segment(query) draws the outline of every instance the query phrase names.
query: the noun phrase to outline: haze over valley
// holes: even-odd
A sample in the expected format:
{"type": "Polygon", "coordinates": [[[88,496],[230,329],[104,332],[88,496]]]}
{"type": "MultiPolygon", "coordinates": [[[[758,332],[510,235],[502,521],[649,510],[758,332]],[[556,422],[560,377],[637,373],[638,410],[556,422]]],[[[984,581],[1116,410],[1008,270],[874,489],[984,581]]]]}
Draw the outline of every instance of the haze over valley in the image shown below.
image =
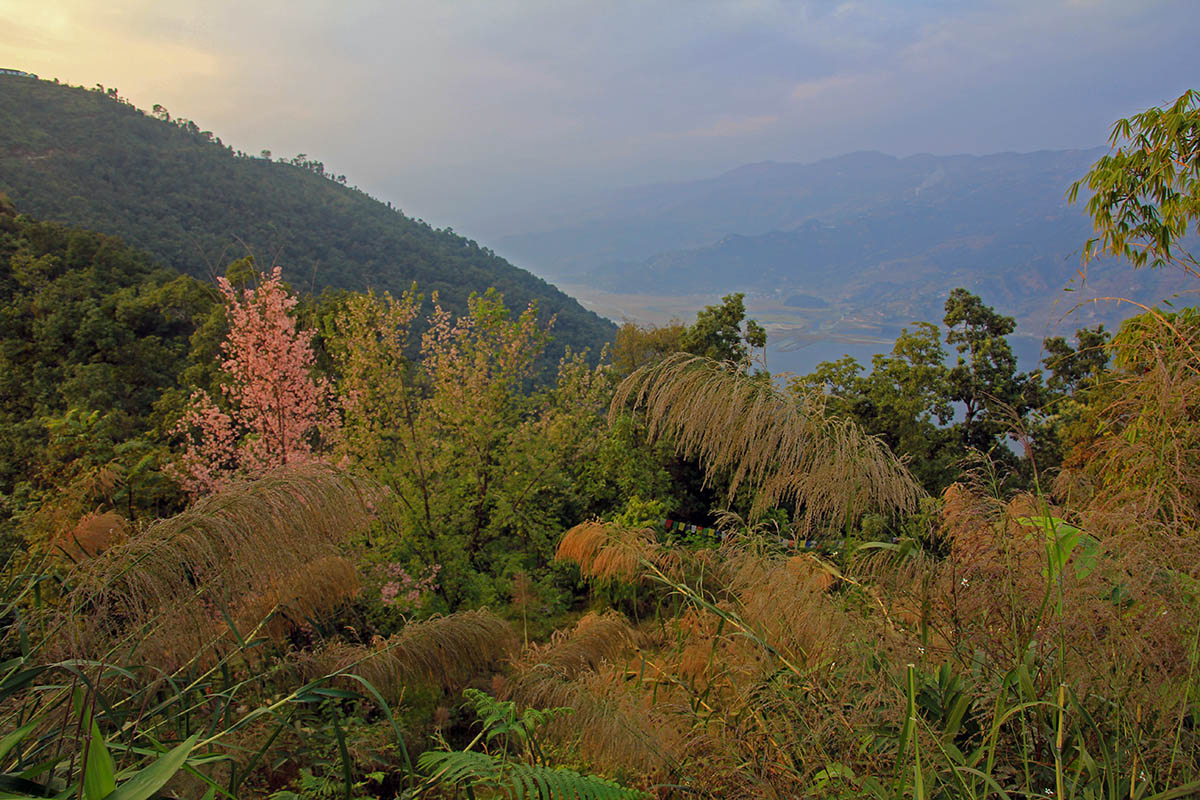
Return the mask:
{"type": "MultiPolygon", "coordinates": [[[[197,10],[163,4],[152,12],[59,0],[0,5],[9,36],[0,45],[0,63],[79,85],[113,87],[142,109],[160,106],[213,132],[238,151],[319,162],[410,218],[459,233],[562,288],[616,321],[685,319],[727,291],[746,291],[751,310],[770,323],[772,345],[822,347],[863,337],[883,343],[911,319],[937,319],[948,289],[962,284],[1019,321],[1018,336],[1034,342],[1085,294],[1059,292],[1072,280],[1089,229],[1081,208],[1067,208],[1063,193],[1100,153],[1112,121],[1175,97],[1188,85],[1198,9],[1183,0],[1131,4],[1122,0],[993,0],[965,5],[936,2],[742,2],[619,4],[607,10],[524,1],[481,5],[401,3],[344,8],[318,2],[308,12],[283,17],[255,3],[216,2],[197,10]]],[[[1131,294],[1143,302],[1172,292],[1171,279],[1138,273],[1131,294]]],[[[1094,264],[1087,292],[1123,296],[1094,264]]],[[[1125,310],[1090,309],[1080,321],[1119,318],[1125,310]]]]}
{"type": "Polygon", "coordinates": [[[855,153],[807,164],[762,162],[702,180],[636,187],[605,194],[560,227],[498,239],[498,250],[563,288],[593,310],[615,320],[657,324],[689,317],[696,309],[730,292],[746,292],[748,310],[768,328],[769,363],[775,370],[804,371],[849,352],[865,364],[875,352],[886,352],[902,328],[915,321],[939,321],[949,288],[964,286],[1018,321],[1014,345],[1026,366],[1036,366],[1042,338],[1103,322],[1112,327],[1134,307],[1105,298],[1121,297],[1150,304],[1188,289],[1186,276],[1170,271],[1136,273],[1100,260],[1082,272],[1080,254],[1092,228],[1084,209],[1086,188],[1077,204],[1067,203],[1067,190],[1107,148],[969,156],[918,155],[899,159],[876,152],[855,153]]]}

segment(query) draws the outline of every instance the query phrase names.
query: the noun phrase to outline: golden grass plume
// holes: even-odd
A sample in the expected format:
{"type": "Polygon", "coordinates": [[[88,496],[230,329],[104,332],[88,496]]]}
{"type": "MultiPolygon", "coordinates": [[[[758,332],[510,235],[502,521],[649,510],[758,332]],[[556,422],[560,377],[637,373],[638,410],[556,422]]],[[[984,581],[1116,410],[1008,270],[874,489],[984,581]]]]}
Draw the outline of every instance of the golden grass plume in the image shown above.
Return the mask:
{"type": "MultiPolygon", "coordinates": [[[[222,623],[222,610],[232,610],[266,587],[282,586],[309,567],[337,554],[336,546],[369,522],[375,491],[370,484],[327,466],[312,464],[278,469],[257,480],[239,484],[201,500],[177,516],[159,521],[98,557],[81,563],[68,576],[73,588],[65,599],[65,647],[75,654],[98,658],[119,642],[138,651],[150,663],[164,663],[202,649],[212,642],[213,627],[222,623]]],[[[298,594],[324,584],[295,585],[291,602],[298,603],[298,594]]]]}
{"type": "Polygon", "coordinates": [[[838,527],[868,511],[913,512],[923,492],[907,469],[878,438],[866,434],[849,420],[827,417],[819,399],[797,401],[780,392],[766,377],[743,374],[735,365],[681,353],[635,371],[620,384],[610,407],[610,421],[629,406],[646,410],[650,440],[673,436],[680,455],[701,460],[708,479],[728,473],[730,499],[744,483],[754,488],[753,514],[781,504],[793,504],[806,524],[827,523],[838,527]]]}
{"type": "Polygon", "coordinates": [[[634,769],[646,778],[663,778],[671,761],[673,729],[662,716],[666,709],[658,706],[637,678],[642,648],[649,641],[616,612],[588,613],[570,630],[560,631],[546,644],[529,646],[514,663],[512,672],[502,686],[502,695],[527,707],[571,707],[575,713],[552,722],[547,733],[563,745],[577,749],[590,765],[604,769],[634,769]]]}
{"type": "Polygon", "coordinates": [[[314,653],[298,656],[304,673],[310,678],[344,669],[369,681],[391,701],[400,698],[406,688],[415,684],[452,689],[461,687],[487,670],[497,666],[517,651],[519,639],[509,623],[487,609],[461,612],[406,625],[399,633],[365,647],[335,642],[314,653]]]}
{"type": "Polygon", "coordinates": [[[341,556],[327,555],[303,566],[283,579],[276,579],[271,586],[246,598],[239,606],[235,615],[240,632],[250,631],[267,620],[262,632],[277,643],[306,622],[324,617],[358,595],[362,587],[355,565],[341,556]]]}
{"type": "Polygon", "coordinates": [[[96,557],[126,540],[129,534],[129,523],[118,513],[111,511],[104,512],[96,511],[84,515],[75,525],[55,540],[51,549],[54,554],[61,555],[74,562],[96,557]]]}
{"type": "Polygon", "coordinates": [[[593,519],[576,525],[564,533],[556,552],[556,558],[577,564],[585,577],[598,580],[620,580],[634,583],[644,575],[648,564],[670,573],[678,564],[678,556],[656,542],[650,530],[627,528],[593,519]]]}

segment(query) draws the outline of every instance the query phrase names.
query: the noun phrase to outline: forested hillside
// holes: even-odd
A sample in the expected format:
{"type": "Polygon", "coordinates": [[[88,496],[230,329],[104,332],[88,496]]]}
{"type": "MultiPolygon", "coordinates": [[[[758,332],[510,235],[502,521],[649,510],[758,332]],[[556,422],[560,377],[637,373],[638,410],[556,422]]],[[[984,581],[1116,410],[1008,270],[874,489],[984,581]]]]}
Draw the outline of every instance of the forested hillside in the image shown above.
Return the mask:
{"type": "MultiPolygon", "coordinates": [[[[13,207],[0,196],[0,537],[4,551],[22,544],[12,538],[14,524],[47,535],[97,509],[119,508],[125,518],[165,512],[178,507],[178,490],[162,474],[164,429],[180,406],[180,378],[194,361],[192,337],[210,317],[218,296],[213,287],[155,264],[152,258],[111,236],[17,216],[13,207]]],[[[210,361],[199,337],[196,358],[210,361]]]]}
{"type": "Polygon", "coordinates": [[[261,263],[281,263],[291,284],[318,292],[323,287],[404,291],[415,281],[427,296],[438,290],[447,306],[463,312],[468,294],[496,287],[515,308],[537,300],[543,319],[556,314],[555,333],[557,344],[596,350],[613,335],[615,328],[542,280],[518,268],[473,241],[413,219],[351,187],[317,161],[301,156],[284,161],[237,153],[222,144],[220,138],[160,109],[155,118],[121,101],[115,90],[104,92],[0,74],[0,188],[22,213],[118,236],[182,272],[205,279],[221,273],[228,262],[253,253],[261,263]]]}

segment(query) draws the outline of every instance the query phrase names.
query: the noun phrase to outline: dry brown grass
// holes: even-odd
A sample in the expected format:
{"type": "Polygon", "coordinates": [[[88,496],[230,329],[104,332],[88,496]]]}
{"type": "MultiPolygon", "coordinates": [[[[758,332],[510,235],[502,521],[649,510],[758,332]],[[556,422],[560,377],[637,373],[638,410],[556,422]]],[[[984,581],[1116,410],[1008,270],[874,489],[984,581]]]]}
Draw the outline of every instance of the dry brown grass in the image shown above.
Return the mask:
{"type": "Polygon", "coordinates": [[[460,688],[489,669],[497,668],[519,648],[519,640],[509,623],[487,610],[461,612],[407,625],[399,633],[365,647],[339,642],[332,642],[314,653],[295,655],[303,675],[309,678],[344,670],[365,678],[391,701],[399,701],[407,688],[416,685],[453,689],[460,688]]]}
{"type": "Polygon", "coordinates": [[[70,653],[100,658],[114,647],[125,648],[130,659],[171,668],[210,648],[222,637],[225,626],[222,614],[253,603],[264,587],[276,587],[278,600],[297,608],[318,606],[323,600],[301,601],[303,594],[329,587],[327,582],[302,583],[304,574],[337,555],[337,545],[370,521],[371,488],[363,482],[323,465],[280,469],[256,481],[241,484],[202,500],[177,516],[157,522],[94,559],[80,563],[69,575],[70,590],[63,608],[62,644],[70,653]]]}
{"type": "Polygon", "coordinates": [[[129,533],[129,523],[121,515],[111,511],[105,512],[96,511],[84,515],[75,525],[60,536],[53,542],[51,550],[73,562],[96,557],[127,540],[129,533]]]}
{"type": "Polygon", "coordinates": [[[1097,391],[1087,423],[1092,435],[1078,438],[1054,487],[1057,494],[1069,500],[1083,524],[1134,561],[1187,572],[1193,579],[1200,577],[1200,493],[1200,355],[1200,318],[1187,309],[1176,316],[1152,310],[1128,322],[1113,342],[1115,369],[1097,391]]]}
{"type": "Polygon", "coordinates": [[[361,589],[358,572],[353,563],[340,556],[328,555],[317,559],[261,591],[252,594],[239,603],[234,617],[240,631],[252,630],[266,620],[261,632],[280,644],[289,634],[308,622],[324,619],[358,595],[361,589]]]}
{"type": "Polygon", "coordinates": [[[742,552],[727,560],[729,596],[736,599],[736,609],[741,617],[757,634],[770,643],[793,664],[811,667],[824,662],[841,637],[845,635],[844,622],[827,592],[834,579],[808,557],[766,558],[752,552],[742,552]]]}
{"type": "MultiPolygon", "coordinates": [[[[993,708],[1004,676],[1021,665],[1028,670],[1034,697],[1051,699],[1063,681],[1108,727],[1139,739],[1140,757],[1165,770],[1177,734],[1185,744],[1194,737],[1179,727],[1194,680],[1197,611],[1180,584],[1156,566],[1116,549],[1118,539],[1105,541],[1085,553],[1077,548],[1064,570],[1048,573],[1047,531],[1041,517],[1069,515],[1067,511],[1025,494],[1004,502],[989,497],[976,487],[956,485],[947,490],[941,530],[952,552],[945,560],[919,556],[897,562],[884,559],[858,564],[859,578],[875,586],[901,628],[893,661],[925,664],[929,670],[948,662],[958,673],[980,675],[973,687],[977,708],[993,708]]],[[[1021,743],[1009,741],[1013,760],[1021,743]]],[[[1196,742],[1186,745],[1194,754],[1196,742]]]]}
{"type": "MultiPolygon", "coordinates": [[[[716,797],[793,797],[811,793],[813,776],[831,762],[849,765],[859,774],[887,774],[896,760],[893,751],[863,748],[865,731],[898,730],[905,705],[897,664],[915,663],[923,674],[934,675],[944,663],[965,679],[975,716],[985,720],[996,704],[1053,698],[1062,679],[1106,726],[1138,738],[1139,758],[1156,770],[1166,770],[1177,734],[1184,752],[1196,753],[1195,735],[1180,728],[1181,710],[1187,707],[1197,614],[1179,585],[1145,564],[1138,573],[1126,555],[1104,548],[1076,551],[1057,581],[1047,580],[1047,532],[1037,518],[1069,516],[1069,512],[1028,494],[997,501],[972,484],[948,488],[938,531],[950,551],[946,558],[877,549],[856,557],[843,581],[811,557],[778,554],[736,537],[716,551],[678,556],[678,573],[693,583],[702,572],[705,585],[636,650],[618,646],[634,634],[613,620],[612,650],[563,637],[543,650],[531,649],[519,662],[507,692],[524,704],[578,708],[574,722],[554,729],[556,737],[598,768],[633,770],[666,782],[683,781],[716,797]],[[1030,673],[1032,697],[1003,683],[1022,664],[1030,673]],[[579,649],[593,656],[565,655],[579,649]]],[[[998,752],[1002,764],[1051,757],[1044,721],[1007,725],[998,752]]],[[[606,546],[635,550],[644,571],[654,568],[644,542],[592,526],[567,551],[593,566],[606,546]]]]}
{"type": "MultiPolygon", "coordinates": [[[[518,662],[506,693],[522,703],[539,707],[567,705],[578,712],[552,730],[564,746],[575,748],[589,764],[604,770],[632,770],[649,781],[686,782],[712,797],[794,796],[839,746],[854,727],[845,710],[878,693],[880,683],[842,682],[846,663],[861,660],[852,643],[871,628],[858,625],[830,592],[832,578],[823,567],[807,557],[774,555],[737,540],[717,550],[677,556],[680,575],[705,575],[704,603],[686,603],[678,614],[662,621],[654,636],[636,633],[616,614],[586,617],[576,630],[541,648],[530,648],[518,662]]],[[[607,542],[602,533],[590,528],[591,541],[607,542]]],[[[602,550],[582,548],[576,554],[586,558],[602,550]]]]}
{"type": "Polygon", "coordinates": [[[677,549],[661,546],[655,541],[652,531],[645,529],[630,529],[594,520],[576,525],[564,533],[556,552],[556,558],[576,563],[585,577],[595,580],[619,580],[629,582],[644,581],[648,569],[656,569],[667,575],[676,575],[683,564],[677,549]]]}
{"type": "Polygon", "coordinates": [[[547,644],[529,646],[515,661],[512,673],[502,686],[502,694],[525,705],[542,708],[571,707],[574,713],[553,723],[549,732],[563,744],[576,748],[591,765],[604,769],[636,769],[647,781],[663,778],[671,749],[663,739],[673,731],[658,723],[665,709],[641,690],[642,646],[650,642],[617,612],[585,615],[573,629],[557,632],[547,644]]]}

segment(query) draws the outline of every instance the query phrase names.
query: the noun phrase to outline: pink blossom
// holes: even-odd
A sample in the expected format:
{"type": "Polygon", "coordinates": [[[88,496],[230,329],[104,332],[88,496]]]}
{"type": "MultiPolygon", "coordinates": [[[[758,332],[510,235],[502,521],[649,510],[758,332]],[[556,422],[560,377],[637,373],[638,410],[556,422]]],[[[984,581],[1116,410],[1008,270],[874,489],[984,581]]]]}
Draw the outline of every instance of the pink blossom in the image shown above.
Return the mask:
{"type": "Polygon", "coordinates": [[[313,377],[312,331],[297,330],[293,310],[298,301],[283,287],[280,266],[276,266],[254,289],[236,290],[226,278],[218,278],[218,287],[225,301],[230,330],[221,347],[223,371],[231,378],[222,388],[229,412],[222,411],[211,396],[197,391],[174,431],[186,435],[183,450],[173,466],[174,475],[188,494],[197,495],[213,492],[237,475],[256,475],[278,466],[315,460],[314,444],[336,431],[340,423],[327,379],[313,377]]]}

